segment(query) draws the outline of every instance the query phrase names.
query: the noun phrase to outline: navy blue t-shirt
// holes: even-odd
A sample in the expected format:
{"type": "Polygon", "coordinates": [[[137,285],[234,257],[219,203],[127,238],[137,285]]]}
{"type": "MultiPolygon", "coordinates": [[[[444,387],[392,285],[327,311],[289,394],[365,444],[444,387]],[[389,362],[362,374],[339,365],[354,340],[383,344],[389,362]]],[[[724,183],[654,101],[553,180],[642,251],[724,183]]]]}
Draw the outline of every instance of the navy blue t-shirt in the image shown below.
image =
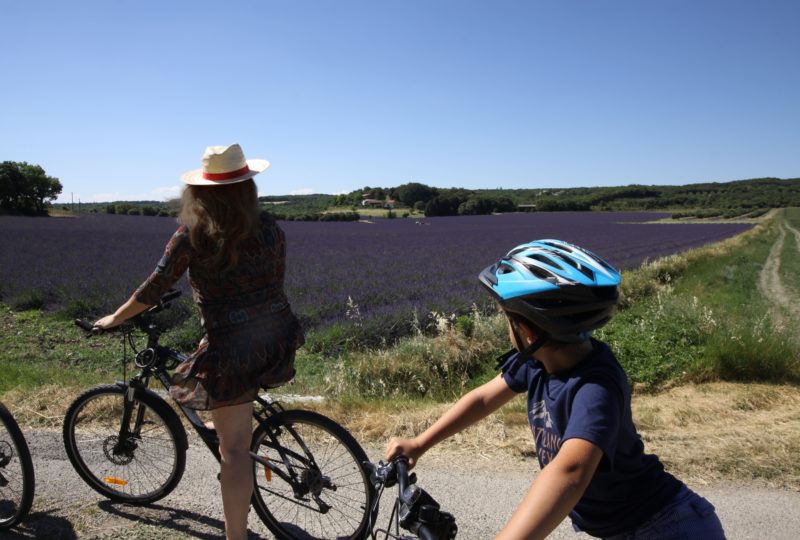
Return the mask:
{"type": "Polygon", "coordinates": [[[528,415],[540,466],[544,467],[554,459],[564,441],[575,438],[587,440],[602,449],[603,457],[584,494],[570,513],[570,517],[577,528],[594,536],[610,536],[633,530],[670,501],[683,484],[666,472],[656,456],[644,453],[644,446],[632,421],[630,388],[625,373],[606,344],[592,339],[593,349],[580,363],[567,371],[549,374],[539,361],[519,362],[516,355],[511,356],[502,367],[504,379],[512,391],[528,393],[528,415]]]}

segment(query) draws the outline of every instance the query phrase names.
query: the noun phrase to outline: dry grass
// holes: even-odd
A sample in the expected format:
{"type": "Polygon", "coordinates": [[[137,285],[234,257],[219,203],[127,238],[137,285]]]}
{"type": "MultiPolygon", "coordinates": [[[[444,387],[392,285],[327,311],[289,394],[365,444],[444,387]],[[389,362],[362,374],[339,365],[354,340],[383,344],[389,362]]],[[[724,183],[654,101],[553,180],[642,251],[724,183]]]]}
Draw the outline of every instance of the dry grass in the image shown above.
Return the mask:
{"type": "Polygon", "coordinates": [[[65,413],[70,404],[83,390],[54,384],[50,384],[31,389],[15,389],[4,393],[0,399],[10,410],[18,424],[23,428],[46,429],[62,427],[65,413]]]}
{"type": "Polygon", "coordinates": [[[709,482],[722,479],[741,481],[761,480],[770,485],[800,489],[800,419],[800,391],[797,387],[760,384],[713,383],[677,387],[658,395],[636,397],[634,401],[634,416],[647,448],[660,456],[669,470],[675,471],[697,483],[709,482]]]}
{"type": "MultiPolygon", "coordinates": [[[[729,481],[800,489],[800,388],[789,385],[722,383],[677,386],[657,394],[638,394],[633,399],[634,419],[645,443],[646,451],[657,454],[670,472],[695,484],[729,481]]],[[[533,460],[534,452],[523,399],[517,398],[494,416],[459,434],[432,450],[428,458],[456,459],[489,469],[507,460],[533,460]]],[[[413,436],[431,425],[449,405],[417,402],[329,402],[307,406],[342,422],[363,445],[381,448],[393,436],[413,436]]],[[[12,390],[1,397],[24,429],[60,429],[66,409],[80,390],[51,385],[32,391],[12,390]]]]}
{"type": "MultiPolygon", "coordinates": [[[[760,484],[800,489],[800,390],[796,386],[726,383],[678,386],[658,394],[635,395],[633,402],[634,419],[645,443],[646,452],[658,454],[668,470],[683,479],[698,484],[723,481],[760,484]]],[[[445,457],[457,454],[459,460],[472,460],[478,465],[484,460],[488,468],[505,460],[533,459],[534,451],[522,398],[517,399],[494,416],[447,441],[430,452],[434,456],[445,457]]],[[[338,419],[347,426],[361,443],[381,446],[393,436],[412,436],[424,430],[446,410],[447,406],[439,404],[418,405],[404,404],[398,405],[361,403],[347,406],[330,404],[320,406],[320,411],[338,419]]]]}

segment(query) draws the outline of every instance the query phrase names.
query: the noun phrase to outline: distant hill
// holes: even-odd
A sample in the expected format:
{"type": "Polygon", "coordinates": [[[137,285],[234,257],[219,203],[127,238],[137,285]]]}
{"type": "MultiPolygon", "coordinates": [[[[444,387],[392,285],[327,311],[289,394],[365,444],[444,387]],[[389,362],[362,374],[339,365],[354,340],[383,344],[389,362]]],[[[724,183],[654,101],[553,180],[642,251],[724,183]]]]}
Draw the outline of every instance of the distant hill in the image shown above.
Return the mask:
{"type": "MultiPolygon", "coordinates": [[[[357,211],[363,207],[363,201],[383,201],[394,209],[413,208],[429,216],[485,214],[494,212],[525,211],[661,211],[670,212],[677,217],[691,216],[708,217],[715,216],[728,217],[759,214],[771,208],[800,206],[800,179],[759,178],[726,182],[703,183],[674,186],[635,184],[613,187],[543,188],[517,189],[489,189],[437,188],[418,183],[407,183],[392,187],[367,187],[340,195],[319,194],[266,196],[258,198],[261,203],[279,217],[291,219],[318,219],[329,207],[357,211]]],[[[153,209],[162,214],[176,212],[173,203],[148,201],[125,201],[108,203],[85,203],[80,205],[80,211],[100,212],[133,213],[139,208],[152,216],[153,209]]]]}
{"type": "Polygon", "coordinates": [[[363,198],[398,200],[401,204],[425,211],[426,215],[445,215],[487,213],[494,211],[509,211],[509,201],[514,209],[533,211],[642,211],[653,210],[694,213],[698,215],[740,215],[750,212],[790,206],[800,206],[800,179],[759,178],[718,183],[703,183],[678,186],[644,185],[635,184],[616,187],[506,189],[491,189],[469,190],[461,188],[436,188],[416,183],[405,184],[390,188],[364,188],[336,198],[337,205],[356,204],[363,198]]]}

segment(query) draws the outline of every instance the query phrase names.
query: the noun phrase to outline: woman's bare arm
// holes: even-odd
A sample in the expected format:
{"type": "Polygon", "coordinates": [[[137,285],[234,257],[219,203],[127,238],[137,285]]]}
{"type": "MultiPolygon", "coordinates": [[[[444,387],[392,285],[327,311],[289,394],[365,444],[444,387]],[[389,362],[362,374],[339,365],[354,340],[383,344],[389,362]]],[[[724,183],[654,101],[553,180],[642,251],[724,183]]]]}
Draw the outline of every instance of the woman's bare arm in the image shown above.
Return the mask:
{"type": "Polygon", "coordinates": [[[106,329],[114,327],[135,316],[149,308],[151,306],[136,301],[135,296],[133,296],[116,310],[114,314],[106,316],[98,320],[94,324],[94,326],[106,329]]]}

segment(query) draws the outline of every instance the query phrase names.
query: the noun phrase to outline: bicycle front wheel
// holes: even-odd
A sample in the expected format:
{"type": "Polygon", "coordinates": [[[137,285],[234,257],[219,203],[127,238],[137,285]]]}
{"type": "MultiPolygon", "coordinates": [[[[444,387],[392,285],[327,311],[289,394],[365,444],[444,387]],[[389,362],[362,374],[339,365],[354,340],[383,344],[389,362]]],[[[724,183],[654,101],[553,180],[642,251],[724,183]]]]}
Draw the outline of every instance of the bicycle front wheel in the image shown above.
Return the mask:
{"type": "Polygon", "coordinates": [[[125,423],[125,403],[128,386],[106,385],[87,390],[74,401],[66,413],[63,434],[66,452],[74,468],[85,482],[96,491],[113,501],[143,504],[159,500],[171,492],[181,479],[185,467],[186,433],[177,416],[167,403],[153,394],[140,391],[129,405],[130,413],[125,423]]]}
{"type": "Polygon", "coordinates": [[[18,524],[27,514],[31,507],[34,495],[35,483],[33,465],[29,449],[22,433],[13,417],[4,405],[0,402],[0,530],[6,530],[18,524]]]}
{"type": "Polygon", "coordinates": [[[368,460],[364,450],[342,426],[322,415],[306,410],[289,410],[276,414],[254,432],[252,451],[258,456],[253,460],[255,483],[253,505],[266,526],[280,539],[356,539],[365,537],[373,493],[364,463],[368,460]]]}

